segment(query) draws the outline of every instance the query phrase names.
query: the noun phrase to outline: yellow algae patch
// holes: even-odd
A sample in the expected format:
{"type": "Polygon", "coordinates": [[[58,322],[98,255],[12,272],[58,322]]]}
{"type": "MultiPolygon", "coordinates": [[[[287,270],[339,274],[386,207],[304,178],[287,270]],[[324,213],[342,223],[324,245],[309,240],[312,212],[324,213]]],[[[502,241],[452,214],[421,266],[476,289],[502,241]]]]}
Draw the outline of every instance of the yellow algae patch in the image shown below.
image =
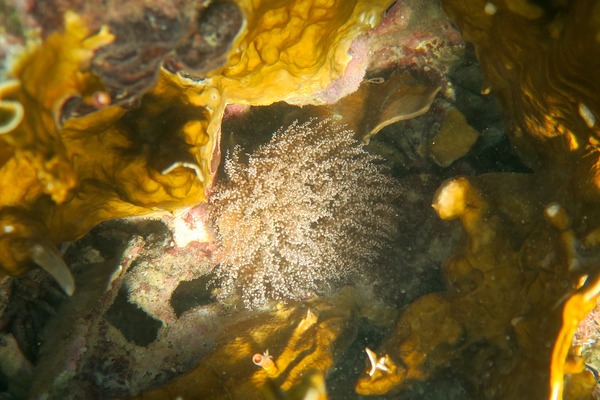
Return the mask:
{"type": "Polygon", "coordinates": [[[11,193],[3,192],[0,198],[3,205],[10,205],[29,200],[42,192],[50,195],[55,202],[60,203],[66,200],[69,192],[76,184],[75,175],[66,157],[57,125],[58,112],[64,100],[73,95],[77,95],[98,84],[91,76],[79,71],[89,62],[95,49],[112,41],[113,37],[105,29],[91,37],[82,22],[75,14],[69,13],[65,16],[65,33],[50,35],[44,45],[32,51],[14,67],[13,74],[18,79],[5,84],[0,89],[0,104],[4,115],[0,145],[14,147],[14,159],[4,164],[0,170],[0,182],[12,181],[15,188],[11,193]],[[34,177],[27,185],[20,179],[13,180],[12,174],[34,177]]]}
{"type": "Polygon", "coordinates": [[[447,167],[460,158],[466,155],[479,137],[479,132],[469,125],[464,115],[457,109],[453,108],[448,111],[440,129],[432,140],[430,140],[429,147],[430,157],[439,165],[443,167],[447,167]]]}
{"type": "Polygon", "coordinates": [[[57,112],[56,107],[67,97],[71,95],[80,95],[88,89],[91,83],[92,75],[83,71],[88,67],[95,52],[99,48],[112,42],[114,37],[105,26],[98,33],[91,35],[84,23],[77,15],[68,11],[65,15],[65,33],[53,33],[46,40],[43,45],[37,48],[27,56],[20,59],[13,69],[13,74],[21,81],[24,92],[35,98],[37,105],[48,111],[57,112]]]}
{"type": "MultiPolygon", "coordinates": [[[[52,34],[44,44],[29,53],[14,68],[15,79],[0,86],[0,184],[7,189],[0,194],[0,218],[12,206],[17,206],[40,227],[35,236],[47,237],[56,243],[78,238],[95,225],[107,219],[172,209],[198,203],[206,199],[205,191],[216,171],[212,153],[217,153],[220,125],[225,103],[217,89],[165,72],[161,74],[155,87],[142,98],[139,106],[130,110],[108,105],[82,117],[63,118],[68,101],[75,99],[85,104],[97,93],[105,93],[101,84],[91,73],[85,71],[96,48],[110,42],[112,36],[104,30],[93,36],[88,36],[87,31],[77,16],[69,13],[66,17],[65,32],[52,34]]],[[[0,251],[0,262],[4,271],[13,274],[22,273],[23,267],[9,266],[16,255],[0,251]]],[[[23,250],[16,258],[20,262],[28,258],[28,251],[23,250]]]]}
{"type": "Polygon", "coordinates": [[[62,132],[66,151],[78,178],[78,185],[72,192],[72,198],[64,204],[50,205],[39,202],[37,206],[47,217],[46,221],[53,240],[58,242],[79,237],[96,224],[108,219],[148,213],[161,210],[171,210],[205,201],[207,188],[211,182],[216,168],[212,158],[214,152],[218,153],[219,126],[214,123],[221,120],[224,106],[221,97],[213,89],[195,85],[174,75],[163,73],[154,89],[144,96],[139,107],[127,112],[117,107],[108,107],[92,114],[67,121],[62,132]]]}
{"type": "Polygon", "coordinates": [[[220,96],[209,88],[199,87],[182,81],[176,76],[164,73],[155,88],[144,96],[139,107],[124,114],[106,126],[102,125],[110,108],[83,118],[68,121],[63,132],[70,157],[80,175],[110,184],[124,200],[140,206],[172,208],[185,197],[192,196],[185,203],[204,201],[204,189],[214,172],[211,168],[210,161],[217,142],[216,134],[208,135],[209,126],[214,132],[213,121],[220,121],[223,108],[220,96]]]}
{"type": "Polygon", "coordinates": [[[327,88],[330,83],[344,74],[351,57],[348,53],[352,39],[378,24],[390,0],[318,0],[260,1],[240,0],[239,4],[247,18],[247,28],[234,44],[227,64],[213,79],[229,103],[255,105],[268,105],[277,101],[285,101],[291,104],[320,104],[324,101],[318,98],[317,93],[327,88]]]}

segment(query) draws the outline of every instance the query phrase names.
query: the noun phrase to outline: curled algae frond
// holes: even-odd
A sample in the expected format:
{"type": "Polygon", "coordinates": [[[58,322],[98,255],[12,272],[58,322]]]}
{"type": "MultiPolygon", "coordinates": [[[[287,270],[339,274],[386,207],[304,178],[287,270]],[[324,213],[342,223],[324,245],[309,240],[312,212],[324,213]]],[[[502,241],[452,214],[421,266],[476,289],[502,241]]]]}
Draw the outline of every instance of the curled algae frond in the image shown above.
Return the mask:
{"type": "Polygon", "coordinates": [[[560,233],[560,239],[566,262],[569,271],[582,274],[578,287],[572,293],[568,293],[564,301],[560,301],[562,308],[562,324],[556,338],[552,351],[550,374],[550,400],[562,399],[565,391],[565,379],[567,375],[571,382],[580,381],[579,385],[571,385],[567,390],[568,394],[565,398],[576,398],[568,390],[577,390],[577,386],[587,388],[595,383],[585,383],[588,374],[585,370],[585,364],[575,362],[570,353],[575,332],[578,326],[597,305],[597,300],[600,296],[600,275],[597,270],[600,254],[596,251],[587,259],[581,254],[582,246],[571,226],[570,218],[563,207],[557,203],[550,203],[545,210],[546,218],[560,233]]]}
{"type": "MultiPolygon", "coordinates": [[[[569,353],[574,335],[578,325],[596,306],[597,300],[600,296],[600,275],[596,275],[594,278],[589,278],[585,285],[568,298],[563,307],[562,317],[563,316],[562,324],[553,347],[552,353],[550,373],[550,400],[556,400],[563,399],[563,394],[565,391],[565,378],[567,373],[572,380],[577,379],[585,379],[585,366],[581,363],[579,368],[569,368],[569,353]]],[[[590,383],[583,386],[589,389],[590,383]]],[[[595,386],[595,381],[591,384],[595,386]]]]}
{"type": "Polygon", "coordinates": [[[0,183],[4,189],[0,195],[0,222],[3,228],[1,237],[0,260],[3,271],[14,275],[22,273],[28,268],[29,260],[33,260],[56,277],[67,293],[72,293],[74,286],[72,278],[54,245],[43,217],[33,209],[37,200],[48,197],[55,204],[65,203],[69,198],[71,190],[76,186],[77,178],[65,150],[60,134],[57,115],[64,100],[83,91],[91,84],[97,83],[90,75],[82,72],[97,48],[109,42],[114,38],[105,30],[90,36],[81,20],[74,14],[68,12],[65,16],[65,32],[50,35],[44,45],[29,52],[13,68],[14,79],[3,84],[0,90],[0,101],[3,117],[0,139],[2,158],[0,165],[0,183]]]}
{"type": "Polygon", "coordinates": [[[387,78],[363,80],[358,89],[353,93],[346,96],[333,104],[319,107],[320,112],[337,120],[343,125],[356,132],[356,137],[367,143],[370,138],[386,127],[397,122],[417,117],[428,112],[433,100],[442,87],[431,83],[425,83],[416,78],[409,73],[400,73],[396,72],[387,78]]]}
{"type": "MultiPolygon", "coordinates": [[[[40,229],[35,235],[56,243],[77,238],[99,222],[111,218],[143,214],[162,209],[171,209],[205,200],[205,190],[216,167],[211,158],[219,140],[216,135],[209,137],[206,130],[217,131],[224,105],[217,93],[176,76],[164,73],[156,86],[142,101],[140,107],[128,112],[122,108],[104,103],[97,111],[82,117],[62,120],[63,106],[70,99],[91,97],[103,92],[100,82],[85,70],[97,47],[109,43],[112,37],[105,29],[90,37],[82,22],[73,14],[67,13],[64,34],[53,33],[43,45],[23,58],[12,71],[17,79],[2,87],[2,106],[20,104],[4,127],[5,132],[0,139],[5,144],[0,172],[0,184],[14,189],[0,194],[0,207],[19,206],[28,219],[35,220],[40,229]],[[18,109],[26,110],[20,117],[18,109]]],[[[15,254],[0,253],[3,271],[14,275],[25,271],[32,251],[23,249],[23,254],[16,257],[19,265],[14,264],[15,254]]]]}
{"type": "MultiPolygon", "coordinates": [[[[24,115],[24,107],[19,101],[9,100],[0,100],[0,135],[11,132],[22,122],[24,115]]],[[[15,80],[11,80],[0,84],[0,98],[4,99],[9,96],[11,92],[18,90],[19,85],[19,81],[15,80]]]]}
{"type": "Polygon", "coordinates": [[[216,121],[220,121],[223,110],[222,98],[210,88],[199,87],[188,81],[165,72],[160,76],[156,87],[143,97],[138,108],[126,112],[118,107],[108,107],[83,117],[67,121],[62,132],[68,155],[79,177],[79,184],[69,202],[56,205],[45,205],[47,214],[46,222],[54,240],[58,242],[81,236],[91,227],[106,219],[146,214],[162,210],[171,210],[199,203],[206,199],[206,191],[212,181],[217,165],[213,157],[218,153],[218,135],[207,132],[218,130],[216,121]]]}
{"type": "MultiPolygon", "coordinates": [[[[193,204],[204,200],[206,188],[214,171],[212,156],[219,140],[216,135],[209,137],[207,130],[217,131],[224,105],[216,92],[165,72],[156,86],[141,102],[141,106],[127,113],[123,108],[108,105],[82,117],[61,120],[62,107],[67,99],[91,96],[101,91],[101,85],[92,75],[84,71],[94,53],[95,48],[110,41],[113,37],[103,29],[95,36],[88,36],[84,24],[70,12],[66,17],[65,33],[51,35],[43,45],[21,60],[14,71],[18,83],[3,86],[2,103],[15,102],[25,105],[22,121],[0,137],[14,151],[5,153],[0,173],[0,183],[14,189],[0,194],[0,206],[17,206],[41,228],[35,236],[44,237],[55,243],[78,238],[96,224],[106,219],[136,215],[193,204]]],[[[24,249],[17,266],[14,262],[15,256],[4,251],[0,258],[5,273],[16,274],[23,272],[32,253],[24,249]]]]}
{"type": "Polygon", "coordinates": [[[371,83],[369,89],[371,93],[368,100],[369,105],[374,108],[377,112],[368,113],[365,117],[367,120],[363,140],[368,141],[370,137],[376,134],[382,129],[396,122],[418,117],[428,111],[435,97],[442,87],[430,84],[425,84],[418,81],[408,73],[402,74],[396,73],[390,77],[387,81],[381,84],[371,83]]]}

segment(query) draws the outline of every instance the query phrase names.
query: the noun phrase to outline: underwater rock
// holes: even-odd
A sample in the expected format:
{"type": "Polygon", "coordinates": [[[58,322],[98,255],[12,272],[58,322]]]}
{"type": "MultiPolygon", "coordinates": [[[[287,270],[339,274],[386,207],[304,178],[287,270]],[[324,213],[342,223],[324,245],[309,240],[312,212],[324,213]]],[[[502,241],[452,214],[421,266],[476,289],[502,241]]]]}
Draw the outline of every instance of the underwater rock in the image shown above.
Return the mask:
{"type": "Polygon", "coordinates": [[[174,316],[167,312],[173,302],[172,281],[189,279],[198,274],[207,275],[210,271],[206,248],[191,245],[183,251],[175,251],[168,232],[159,221],[116,221],[93,230],[95,235],[72,246],[66,255],[74,266],[79,289],[69,302],[65,302],[47,326],[41,339],[42,344],[28,395],[32,397],[46,396],[66,399],[87,398],[124,398],[141,392],[140,398],[173,398],[186,393],[194,398],[209,394],[215,399],[235,393],[234,398],[263,398],[263,393],[288,394],[325,387],[321,381],[354,339],[357,329],[367,321],[382,326],[390,326],[396,313],[365,288],[345,288],[327,297],[301,302],[293,302],[262,312],[226,308],[214,301],[195,303],[194,299],[188,302],[187,309],[174,316]],[[253,355],[268,352],[278,370],[269,377],[266,371],[252,363],[253,355]],[[157,272],[170,275],[162,291],[157,284],[157,272]],[[174,380],[157,390],[148,389],[170,381],[174,380]],[[156,313],[158,304],[163,304],[162,314],[156,313]],[[110,243],[98,241],[106,234],[110,243]],[[162,265],[167,271],[157,271],[156,265],[162,265]],[[143,292],[143,298],[131,292],[143,292]]]}
{"type": "Polygon", "coordinates": [[[221,333],[213,352],[205,358],[190,372],[175,379],[164,386],[141,394],[135,399],[165,399],[209,397],[213,399],[246,399],[277,398],[294,393],[304,399],[304,393],[316,388],[322,392],[323,386],[318,384],[332,368],[336,361],[355,337],[358,317],[380,318],[385,312],[378,316],[374,311],[377,305],[354,289],[344,288],[333,296],[318,298],[302,303],[291,303],[271,312],[255,313],[233,325],[221,333]],[[306,375],[313,377],[307,382],[306,375]],[[369,308],[368,304],[374,304],[374,308],[369,308]]]}
{"type": "Polygon", "coordinates": [[[431,82],[442,83],[442,91],[445,95],[452,91],[452,85],[445,77],[462,56],[464,49],[464,42],[460,33],[442,9],[439,1],[401,0],[390,6],[381,24],[366,34],[369,48],[372,54],[369,58],[368,71],[382,71],[396,69],[408,72],[426,75],[431,82]]]}
{"type": "Polygon", "coordinates": [[[4,376],[8,378],[9,384],[8,391],[13,394],[24,398],[27,394],[28,388],[24,383],[29,383],[32,379],[33,367],[31,363],[21,351],[18,344],[13,336],[9,334],[2,334],[0,337],[0,371],[4,376]]]}
{"type": "Polygon", "coordinates": [[[190,245],[185,251],[175,253],[169,232],[161,221],[118,221],[99,229],[99,234],[105,241],[93,240],[73,245],[65,256],[71,261],[79,288],[69,302],[65,302],[43,332],[39,357],[36,363],[35,376],[30,385],[29,396],[36,397],[46,394],[51,397],[70,398],[91,398],[123,397],[147,388],[153,381],[163,382],[177,372],[182,372],[210,349],[220,326],[227,326],[225,317],[219,315],[220,307],[211,304],[198,306],[192,303],[189,310],[176,316],[170,304],[173,292],[179,282],[210,272],[207,254],[211,250],[202,244],[190,245]]]}
{"type": "MultiPolygon", "coordinates": [[[[133,2],[128,2],[125,6],[118,1],[112,0],[93,5],[80,1],[62,0],[40,1],[23,7],[26,14],[20,16],[24,23],[38,26],[43,37],[63,29],[63,16],[68,12],[77,13],[91,33],[103,26],[107,27],[114,36],[114,41],[96,52],[89,67],[102,82],[112,103],[131,105],[153,86],[163,65],[171,72],[179,71],[202,78],[209,72],[224,64],[232,43],[245,21],[238,5],[230,1],[188,2],[179,0],[170,2],[152,0],[133,2]]],[[[92,112],[91,108],[80,107],[80,114],[92,112]]]]}
{"type": "Polygon", "coordinates": [[[479,136],[478,132],[468,124],[463,114],[458,109],[450,109],[447,114],[438,133],[430,141],[428,150],[429,156],[439,165],[443,167],[447,167],[461,157],[467,154],[479,136]]]}
{"type": "Polygon", "coordinates": [[[207,6],[188,2],[184,2],[178,15],[163,14],[150,8],[139,10],[133,15],[118,15],[105,23],[115,36],[115,40],[97,52],[92,61],[92,69],[100,79],[115,102],[132,103],[155,84],[161,66],[173,73],[178,72],[200,79],[210,72],[225,64],[227,55],[236,36],[244,23],[244,19],[238,6],[233,2],[212,2],[207,6]]]}

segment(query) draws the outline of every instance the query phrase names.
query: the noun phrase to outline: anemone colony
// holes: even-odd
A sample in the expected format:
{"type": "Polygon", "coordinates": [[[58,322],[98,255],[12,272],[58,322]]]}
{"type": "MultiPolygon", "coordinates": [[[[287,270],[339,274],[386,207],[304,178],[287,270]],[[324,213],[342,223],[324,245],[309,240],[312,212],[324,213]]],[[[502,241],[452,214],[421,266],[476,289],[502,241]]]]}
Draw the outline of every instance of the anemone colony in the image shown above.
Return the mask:
{"type": "Polygon", "coordinates": [[[277,131],[269,143],[250,155],[247,164],[240,161],[240,148],[226,161],[227,180],[216,185],[210,202],[220,250],[216,257],[221,264],[217,271],[222,286],[220,296],[226,297],[239,293],[247,305],[256,307],[274,299],[302,299],[336,286],[377,263],[381,251],[386,249],[395,236],[398,211],[393,205],[400,192],[398,183],[374,163],[379,160],[366,152],[352,136],[353,132],[342,129],[332,120],[320,122],[293,123],[290,127],[277,131]]]}

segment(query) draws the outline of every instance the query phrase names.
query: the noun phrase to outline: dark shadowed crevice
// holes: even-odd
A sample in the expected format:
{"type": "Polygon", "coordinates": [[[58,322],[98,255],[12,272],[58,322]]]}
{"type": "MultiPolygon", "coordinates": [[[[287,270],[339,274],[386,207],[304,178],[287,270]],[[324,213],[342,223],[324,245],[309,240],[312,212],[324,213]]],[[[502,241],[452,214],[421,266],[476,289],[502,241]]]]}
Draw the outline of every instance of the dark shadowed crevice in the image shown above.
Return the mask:
{"type": "Polygon", "coordinates": [[[121,331],[126,340],[140,346],[146,346],[153,342],[157,337],[158,331],[162,325],[161,322],[148,315],[136,305],[132,304],[128,301],[127,290],[122,287],[113,304],[107,312],[105,318],[114,326],[121,331]]]}
{"type": "Polygon", "coordinates": [[[211,304],[214,300],[210,288],[210,281],[215,277],[211,275],[205,275],[195,279],[188,281],[181,282],[173,293],[170,301],[171,305],[174,310],[177,317],[180,317],[185,312],[196,307],[211,304]]]}

